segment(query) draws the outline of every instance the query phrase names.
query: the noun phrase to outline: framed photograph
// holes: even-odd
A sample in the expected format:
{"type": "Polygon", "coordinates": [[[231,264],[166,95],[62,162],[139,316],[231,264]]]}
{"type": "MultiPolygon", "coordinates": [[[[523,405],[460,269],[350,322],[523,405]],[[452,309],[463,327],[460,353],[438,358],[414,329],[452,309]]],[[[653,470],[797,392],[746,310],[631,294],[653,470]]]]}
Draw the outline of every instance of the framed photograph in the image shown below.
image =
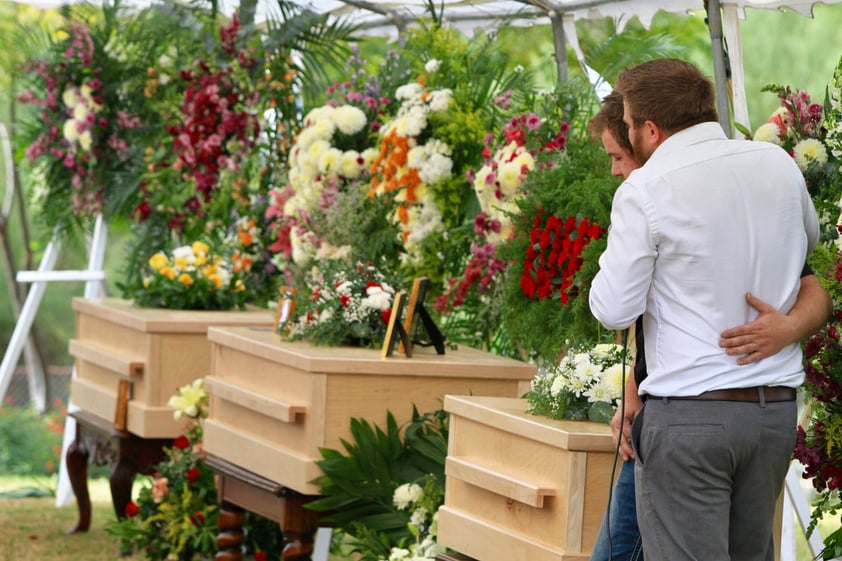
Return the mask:
{"type": "Polygon", "coordinates": [[[395,347],[399,339],[403,350],[407,357],[411,357],[411,345],[406,331],[401,323],[401,319],[407,300],[407,296],[406,291],[402,290],[395,294],[392,308],[386,333],[381,351],[381,358],[387,358],[393,356],[395,347]]]}
{"type": "Polygon", "coordinates": [[[288,322],[292,319],[295,308],[295,296],[298,292],[293,288],[286,286],[279,288],[279,298],[277,304],[275,319],[274,323],[276,331],[283,332],[284,328],[288,322]]]}

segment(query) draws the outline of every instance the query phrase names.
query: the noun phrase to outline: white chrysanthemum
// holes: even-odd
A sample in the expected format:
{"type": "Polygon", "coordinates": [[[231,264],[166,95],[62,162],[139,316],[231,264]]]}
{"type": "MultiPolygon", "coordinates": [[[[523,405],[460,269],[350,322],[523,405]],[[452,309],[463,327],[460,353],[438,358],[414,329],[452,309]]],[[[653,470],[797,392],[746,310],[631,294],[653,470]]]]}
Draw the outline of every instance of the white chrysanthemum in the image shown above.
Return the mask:
{"type": "Polygon", "coordinates": [[[527,151],[521,148],[520,153],[510,162],[520,167],[522,171],[527,171],[525,172],[533,171],[535,167],[535,161],[533,156],[527,151]]]}
{"type": "Polygon", "coordinates": [[[499,165],[496,176],[502,192],[504,196],[511,196],[518,190],[522,183],[521,166],[517,165],[513,162],[510,162],[499,165]]]}
{"type": "Polygon", "coordinates": [[[410,561],[410,550],[403,548],[393,547],[390,551],[390,555],[388,561],[410,561]]]}
{"type": "Polygon", "coordinates": [[[429,101],[429,106],[432,111],[437,112],[442,112],[448,109],[452,100],[452,90],[448,89],[444,89],[440,90],[432,91],[429,101]]]}
{"type": "Polygon", "coordinates": [[[362,110],[354,106],[348,105],[344,105],[336,108],[332,115],[333,122],[342,133],[349,135],[355,134],[363,129],[367,122],[365,114],[362,110]]]}
{"type": "Polygon", "coordinates": [[[74,87],[70,87],[65,89],[62,95],[62,101],[65,106],[70,109],[74,109],[77,105],[79,101],[77,95],[76,89],[74,87]]]}
{"type": "Polygon", "coordinates": [[[350,150],[343,153],[340,159],[338,171],[339,175],[349,179],[356,179],[361,175],[363,168],[361,164],[362,159],[358,151],[350,150]]]}
{"type": "MultiPolygon", "coordinates": [[[[317,137],[315,129],[307,127],[303,129],[298,135],[295,140],[295,145],[297,149],[293,149],[293,154],[297,154],[299,151],[308,149],[311,144],[317,140],[325,140],[317,137]]],[[[290,161],[290,165],[293,165],[294,159],[291,154],[290,161]]]]}
{"type": "Polygon", "coordinates": [[[591,354],[596,360],[603,360],[607,359],[613,355],[616,351],[621,350],[621,346],[611,343],[607,343],[603,344],[598,344],[592,349],[591,354]]]}
{"type": "Polygon", "coordinates": [[[563,391],[567,389],[568,380],[563,376],[560,375],[555,377],[550,385],[550,394],[553,396],[557,396],[563,391]]]}
{"type": "Polygon", "coordinates": [[[77,123],[74,119],[70,119],[65,122],[63,128],[63,134],[65,139],[70,143],[74,143],[78,140],[79,136],[79,132],[77,123]]]}
{"type": "Polygon", "coordinates": [[[428,513],[427,509],[423,507],[419,507],[414,510],[410,518],[410,523],[421,531],[425,530],[428,513]]]}
{"type": "Polygon", "coordinates": [[[827,163],[827,153],[822,143],[818,139],[810,138],[799,141],[793,148],[793,156],[798,166],[802,171],[806,171],[810,165],[814,163],[820,165],[827,163]]]}
{"type": "Polygon", "coordinates": [[[394,122],[394,127],[397,134],[403,137],[414,137],[420,135],[427,126],[426,112],[420,107],[413,107],[406,113],[397,117],[394,122]]]}
{"type": "Polygon", "coordinates": [[[429,73],[433,73],[438,71],[441,65],[441,61],[436,59],[431,59],[425,63],[425,70],[429,73]]]}
{"type": "Polygon", "coordinates": [[[427,161],[419,171],[419,177],[425,184],[434,185],[440,183],[451,177],[452,173],[453,162],[450,157],[442,153],[434,153],[429,156],[427,161]]]}
{"type": "Polygon", "coordinates": [[[73,117],[76,121],[80,123],[84,123],[87,119],[90,112],[89,108],[84,104],[79,103],[75,106],[73,110],[73,117]]]}
{"type": "Polygon", "coordinates": [[[331,147],[322,153],[318,161],[318,167],[320,172],[328,176],[333,177],[338,173],[338,170],[342,156],[342,151],[335,147],[331,147]]]}
{"type": "Polygon", "coordinates": [[[92,95],[93,91],[91,87],[87,84],[83,84],[79,89],[79,95],[81,99],[80,102],[86,103],[90,106],[92,103],[92,95]]]}
{"type": "MultiPolygon", "coordinates": [[[[322,158],[323,154],[332,148],[329,142],[325,140],[315,140],[308,148],[306,154],[310,161],[318,164],[322,158]]],[[[303,156],[299,155],[299,168],[304,168],[303,156]]]]}
{"type": "Polygon", "coordinates": [[[622,362],[609,366],[603,373],[601,378],[600,385],[604,386],[608,398],[604,401],[612,401],[622,397],[624,372],[627,377],[630,373],[628,367],[624,368],[622,362]]]}
{"type": "Polygon", "coordinates": [[[313,127],[317,122],[326,121],[330,122],[334,107],[329,105],[322,105],[311,110],[305,117],[303,121],[306,127],[313,127]]]}
{"type": "Polygon", "coordinates": [[[310,261],[316,253],[316,249],[313,244],[310,236],[300,233],[297,228],[293,228],[290,233],[290,242],[293,262],[300,265],[310,261]]]}
{"type": "Polygon", "coordinates": [[[323,119],[313,124],[310,129],[316,139],[327,140],[333,137],[336,127],[331,119],[323,119]]]}
{"type": "Polygon", "coordinates": [[[403,100],[407,100],[411,99],[415,97],[421,93],[423,89],[421,85],[417,83],[413,82],[412,83],[406,84],[397,88],[395,94],[396,99],[403,100]]]}
{"type": "Polygon", "coordinates": [[[361,155],[363,160],[363,165],[362,163],[364,169],[369,169],[380,153],[377,149],[373,148],[368,148],[363,151],[361,155]]]}
{"type": "Polygon", "coordinates": [[[780,130],[777,124],[768,122],[759,127],[754,133],[753,140],[758,141],[769,142],[777,145],[781,144],[779,133],[780,130]]]}
{"type": "Polygon", "coordinates": [[[89,151],[91,148],[93,140],[92,135],[90,130],[84,130],[79,136],[79,144],[83,151],[89,151]]]}
{"type": "Polygon", "coordinates": [[[423,497],[423,489],[417,483],[405,483],[396,488],[393,494],[393,504],[400,510],[404,510],[411,505],[420,501],[423,497]]]}

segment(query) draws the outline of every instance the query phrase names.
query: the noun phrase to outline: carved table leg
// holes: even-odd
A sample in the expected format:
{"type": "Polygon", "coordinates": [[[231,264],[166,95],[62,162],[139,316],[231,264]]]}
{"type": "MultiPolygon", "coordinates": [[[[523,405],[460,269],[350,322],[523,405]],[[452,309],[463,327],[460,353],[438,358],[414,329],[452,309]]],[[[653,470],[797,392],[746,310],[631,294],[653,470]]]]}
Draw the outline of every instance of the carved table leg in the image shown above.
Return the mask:
{"type": "Polygon", "coordinates": [[[314,534],[317,528],[319,514],[314,511],[304,508],[304,504],[311,502],[319,497],[299,494],[289,489],[284,489],[285,505],[285,512],[283,520],[283,528],[284,548],[282,554],[282,561],[310,561],[314,547],[314,534]]]}
{"type": "Polygon", "coordinates": [[[115,513],[118,519],[125,518],[125,507],[131,501],[132,486],[135,478],[138,473],[149,475],[153,473],[156,465],[166,458],[163,448],[171,445],[172,441],[168,439],[146,439],[127,432],[117,431],[115,435],[119,443],[118,459],[111,472],[109,479],[112,501],[115,513]]]}
{"type": "Polygon", "coordinates": [[[80,427],[77,423],[75,440],[68,448],[65,460],[72,489],[76,498],[79,517],[77,524],[74,528],[67,531],[68,534],[88,531],[91,523],[91,504],[89,496],[87,479],[88,465],[88,453],[82,444],[80,427]]]}
{"type": "Polygon", "coordinates": [[[231,503],[223,502],[220,506],[218,521],[217,550],[214,561],[242,561],[245,557],[246,549],[245,544],[246,538],[245,525],[247,513],[244,509],[231,503]]]}
{"type": "Polygon", "coordinates": [[[109,482],[113,506],[115,514],[118,520],[126,517],[125,509],[131,499],[132,487],[135,477],[138,471],[136,465],[132,461],[121,454],[119,460],[112,468],[109,478],[109,482]]]}

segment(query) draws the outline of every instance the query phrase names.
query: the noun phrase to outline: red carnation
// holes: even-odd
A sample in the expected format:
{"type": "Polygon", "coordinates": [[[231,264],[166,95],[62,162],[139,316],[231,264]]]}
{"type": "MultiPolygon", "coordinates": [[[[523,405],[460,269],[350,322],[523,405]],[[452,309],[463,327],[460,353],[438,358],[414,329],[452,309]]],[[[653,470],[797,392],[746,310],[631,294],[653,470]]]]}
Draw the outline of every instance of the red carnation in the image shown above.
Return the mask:
{"type": "Polygon", "coordinates": [[[135,516],[139,513],[139,509],[136,503],[129,501],[126,505],[124,511],[126,515],[131,518],[135,516]]]}
{"type": "Polygon", "coordinates": [[[188,480],[191,484],[197,481],[201,475],[200,469],[193,467],[188,471],[186,475],[188,480]]]}

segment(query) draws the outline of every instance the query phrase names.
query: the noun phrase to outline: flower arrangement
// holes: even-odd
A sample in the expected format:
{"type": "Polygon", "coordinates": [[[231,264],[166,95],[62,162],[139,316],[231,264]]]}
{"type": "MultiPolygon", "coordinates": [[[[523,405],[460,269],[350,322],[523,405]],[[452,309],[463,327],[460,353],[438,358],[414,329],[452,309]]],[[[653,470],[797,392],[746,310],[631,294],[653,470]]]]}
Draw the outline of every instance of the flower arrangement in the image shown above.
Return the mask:
{"type": "Polygon", "coordinates": [[[140,56],[128,45],[118,46],[120,31],[116,13],[101,18],[101,23],[86,23],[81,13],[67,12],[57,40],[51,40],[45,56],[28,63],[26,69],[32,78],[30,86],[18,97],[23,104],[33,107],[35,111],[23,120],[22,135],[27,160],[32,164],[31,180],[37,186],[32,193],[32,201],[38,210],[32,214],[39,218],[48,235],[56,233],[73,237],[87,230],[96,214],[118,215],[122,212],[124,201],[135,187],[139,161],[131,135],[141,126],[140,106],[133,87],[133,79],[140,56]]]}
{"type": "Polygon", "coordinates": [[[142,307],[156,307],[180,310],[226,310],[234,308],[244,309],[246,302],[245,285],[231,263],[220,256],[212,253],[208,245],[198,240],[190,245],[178,247],[169,255],[162,252],[155,253],[148,260],[148,271],[136,285],[119,285],[123,292],[134,298],[136,304],[142,307]]]}
{"type": "MultiPolygon", "coordinates": [[[[122,552],[140,551],[150,561],[191,561],[212,557],[217,551],[218,516],[217,493],[213,471],[206,465],[202,444],[202,420],[208,416],[209,398],[201,378],[180,388],[168,402],[176,420],[185,420],[186,433],[174,439],[171,447],[165,449],[167,459],[159,464],[148,485],[141,487],[136,500],[128,502],[124,516],[106,526],[107,533],[121,539],[122,552]]],[[[266,558],[266,549],[279,555],[281,543],[276,526],[259,516],[251,516],[249,522],[251,529],[261,531],[248,533],[248,550],[255,552],[255,558],[266,558]]]]}
{"type": "MultiPolygon", "coordinates": [[[[563,121],[559,124],[540,117],[533,112],[512,117],[504,126],[499,141],[491,132],[485,137],[483,152],[484,163],[478,172],[469,171],[468,178],[472,183],[481,211],[474,219],[474,231],[476,239],[471,246],[471,255],[461,276],[449,279],[446,291],[436,300],[436,310],[447,311],[462,305],[474,287],[481,293],[487,292],[495,278],[504,271],[508,263],[497,257],[497,246],[513,234],[513,217],[518,211],[516,200],[523,195],[521,189],[527,175],[536,169],[542,169],[553,164],[546,156],[554,152],[562,152],[566,146],[569,124],[563,121]],[[497,146],[492,144],[497,139],[497,146]]],[[[508,104],[512,91],[506,91],[494,102],[501,105],[508,104]]]]}
{"type": "Polygon", "coordinates": [[[305,339],[321,345],[359,344],[373,346],[382,344],[390,316],[395,293],[394,281],[386,270],[379,269],[372,263],[358,263],[350,265],[343,261],[323,262],[322,268],[314,272],[308,283],[309,289],[303,296],[300,291],[295,310],[298,317],[290,324],[282,328],[291,340],[305,339]]]}
{"type": "Polygon", "coordinates": [[[212,472],[204,463],[201,445],[201,420],[207,416],[208,396],[200,379],[179,389],[177,394],[170,399],[168,406],[173,409],[176,420],[187,419],[187,433],[176,438],[170,448],[164,450],[168,458],[159,465],[150,485],[142,487],[135,501],[130,501],[126,506],[125,517],[110,524],[107,529],[110,534],[121,538],[123,551],[141,550],[151,561],[192,560],[195,554],[215,551],[217,510],[215,485],[212,472]]]}
{"type": "Polygon", "coordinates": [[[623,375],[630,376],[633,358],[618,344],[600,344],[593,347],[574,347],[558,362],[550,366],[541,366],[531,385],[531,391],[527,393],[530,413],[556,419],[582,420],[586,419],[606,423],[611,420],[623,390],[623,375]]]}
{"type": "Polygon", "coordinates": [[[405,483],[396,488],[393,497],[393,504],[398,510],[412,512],[407,527],[415,540],[410,543],[405,543],[397,547],[392,547],[388,558],[380,561],[418,561],[430,559],[435,559],[438,554],[443,552],[445,548],[436,543],[438,519],[438,509],[444,501],[444,494],[442,489],[438,487],[434,477],[427,475],[423,487],[417,483],[405,483]]]}
{"type": "Polygon", "coordinates": [[[274,239],[269,249],[276,253],[275,263],[287,274],[287,284],[295,284],[294,276],[312,260],[344,256],[367,261],[381,258],[396,259],[398,244],[394,225],[384,219],[392,205],[376,205],[366,202],[370,167],[376,155],[376,134],[381,128],[380,117],[388,113],[392,104],[388,77],[398,72],[399,60],[395,52],[389,52],[376,75],[365,71],[366,61],[354,50],[344,66],[350,75],[349,80],[335,83],[326,89],[327,101],[308,112],[290,150],[289,168],[285,185],[271,189],[271,201],[266,213],[274,239]],[[372,244],[372,239],[382,241],[372,244]]]}
{"type": "MultiPolygon", "coordinates": [[[[842,171],[840,167],[842,128],[839,124],[840,108],[838,94],[835,100],[831,92],[828,107],[812,102],[808,92],[774,84],[766,86],[761,90],[775,93],[780,100],[781,105],[764,124],[757,128],[753,136],[753,140],[770,142],[782,147],[791,155],[802,172],[823,225],[823,238],[833,239],[837,238],[836,225],[839,214],[839,200],[842,193],[842,171]]],[[[834,83],[840,79],[838,68],[834,83]]]]}
{"type": "MultiPolygon", "coordinates": [[[[842,403],[838,400],[842,391],[842,347],[839,342],[842,331],[842,314],[838,307],[842,297],[842,261],[837,253],[834,267],[829,276],[833,282],[827,285],[836,306],[836,311],[830,323],[808,341],[805,347],[805,387],[809,395],[807,405],[809,413],[809,427],[798,426],[794,455],[805,467],[803,477],[810,480],[818,495],[813,507],[808,531],[812,531],[823,517],[836,515],[842,507],[839,491],[842,486],[842,403]]],[[[824,538],[825,548],[822,559],[830,559],[842,556],[842,527],[824,538]]]]}
{"type": "Polygon", "coordinates": [[[498,257],[511,263],[502,279],[501,300],[506,313],[502,314],[502,327],[514,344],[525,351],[526,356],[539,362],[553,363],[568,347],[607,341],[614,333],[606,333],[590,312],[586,297],[590,284],[598,269],[598,259],[605,247],[604,230],[611,220],[609,211],[618,180],[611,176],[602,147],[588,139],[571,136],[565,152],[555,157],[553,166],[527,176],[523,186],[523,196],[517,200],[518,212],[514,218],[514,234],[497,248],[498,257]]]}
{"type": "Polygon", "coordinates": [[[380,130],[382,136],[379,153],[371,165],[372,183],[370,194],[374,196],[388,195],[398,202],[395,220],[398,226],[405,253],[402,258],[411,265],[419,265],[424,258],[424,247],[428,240],[442,234],[445,228],[441,212],[433,195],[432,187],[451,178],[453,165],[450,146],[431,135],[424,141],[421,134],[427,133],[428,121],[432,114],[446,112],[452,102],[452,92],[448,89],[430,90],[415,82],[400,86],[394,95],[401,103],[396,116],[380,130]]]}
{"type": "Polygon", "coordinates": [[[437,532],[437,512],[444,499],[444,466],[448,443],[447,413],[442,410],[420,415],[413,406],[412,421],[405,427],[398,427],[393,414],[387,411],[385,427],[374,426],[363,419],[352,419],[350,429],[353,439],[342,440],[343,450],[321,449],[322,459],[317,462],[323,474],[314,482],[319,486],[321,498],[307,504],[307,508],[324,513],[322,520],[333,525],[347,536],[343,543],[352,549],[351,554],[360,561],[409,560],[431,559],[442,550],[434,543],[437,532]]]}

